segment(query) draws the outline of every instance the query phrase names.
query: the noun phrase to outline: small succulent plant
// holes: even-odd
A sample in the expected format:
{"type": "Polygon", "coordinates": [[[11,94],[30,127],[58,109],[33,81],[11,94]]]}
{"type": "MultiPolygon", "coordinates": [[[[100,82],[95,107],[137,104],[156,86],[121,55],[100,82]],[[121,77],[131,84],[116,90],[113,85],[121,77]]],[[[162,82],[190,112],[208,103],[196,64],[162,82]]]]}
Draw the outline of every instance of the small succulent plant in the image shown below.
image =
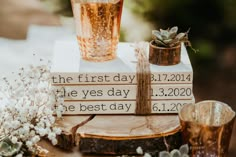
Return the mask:
{"type": "Polygon", "coordinates": [[[159,157],[189,157],[188,152],[189,154],[189,148],[187,144],[183,145],[178,149],[180,150],[176,149],[172,150],[171,152],[163,151],[159,153],[159,157]]]}
{"type": "Polygon", "coordinates": [[[189,45],[190,43],[188,39],[188,35],[189,29],[187,32],[183,33],[177,33],[178,31],[178,27],[176,26],[169,29],[169,28],[166,30],[161,29],[159,30],[153,30],[152,33],[152,37],[154,41],[154,44],[159,47],[165,47],[169,48],[174,47],[178,45],[182,42],[187,42],[189,45]]]}
{"type": "Polygon", "coordinates": [[[22,146],[22,144],[20,143],[14,143],[16,144],[12,143],[12,141],[8,138],[7,137],[3,139],[2,140],[0,143],[0,156],[12,156],[17,154],[20,150],[22,146]]]}

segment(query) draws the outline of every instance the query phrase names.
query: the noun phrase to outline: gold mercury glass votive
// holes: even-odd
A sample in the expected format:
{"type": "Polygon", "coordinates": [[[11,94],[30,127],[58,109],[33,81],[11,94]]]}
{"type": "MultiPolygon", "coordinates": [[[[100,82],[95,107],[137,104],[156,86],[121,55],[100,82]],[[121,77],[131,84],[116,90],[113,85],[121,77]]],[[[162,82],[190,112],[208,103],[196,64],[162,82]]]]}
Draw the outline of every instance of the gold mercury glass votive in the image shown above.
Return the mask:
{"type": "Polygon", "coordinates": [[[82,59],[90,61],[99,62],[110,60],[115,58],[120,35],[120,26],[122,11],[123,4],[123,0],[71,0],[73,11],[74,16],[78,42],[82,59]]]}
{"type": "Polygon", "coordinates": [[[226,104],[222,102],[216,101],[203,101],[198,103],[185,105],[180,111],[179,116],[182,128],[182,135],[184,144],[189,144],[190,147],[191,157],[212,157],[210,156],[219,157],[226,157],[227,155],[235,117],[235,112],[226,104]]]}

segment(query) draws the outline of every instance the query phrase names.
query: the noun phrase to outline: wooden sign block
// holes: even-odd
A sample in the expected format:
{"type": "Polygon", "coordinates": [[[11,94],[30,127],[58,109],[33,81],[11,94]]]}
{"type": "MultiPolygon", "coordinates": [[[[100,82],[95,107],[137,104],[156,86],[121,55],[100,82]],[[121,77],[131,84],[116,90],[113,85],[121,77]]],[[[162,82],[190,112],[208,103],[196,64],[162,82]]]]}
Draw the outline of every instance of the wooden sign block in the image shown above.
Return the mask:
{"type": "Polygon", "coordinates": [[[180,131],[181,129],[178,116],[168,115],[170,116],[117,116],[101,116],[96,115],[92,119],[88,120],[84,120],[86,116],[67,117],[61,122],[57,125],[62,128],[64,135],[58,136],[59,146],[68,149],[73,149],[70,144],[65,145],[62,143],[68,143],[72,142],[69,137],[71,133],[71,129],[76,125],[74,124],[79,124],[80,126],[76,132],[76,136],[75,143],[78,143],[78,148],[81,153],[92,154],[123,155],[121,154],[132,155],[137,154],[136,149],[141,146],[144,152],[155,153],[166,150],[170,150],[175,149],[180,147],[181,143],[181,138],[180,131]]]}
{"type": "MultiPolygon", "coordinates": [[[[136,106],[136,101],[67,101],[63,103],[63,104],[65,112],[62,114],[67,115],[75,115],[94,114],[135,114],[136,106]]],[[[161,114],[165,114],[178,113],[181,108],[185,105],[188,104],[192,104],[195,102],[193,98],[192,100],[156,100],[152,101],[152,105],[151,108],[153,114],[157,113],[161,114]]]]}
{"type": "MultiPolygon", "coordinates": [[[[117,58],[113,60],[105,62],[97,63],[85,61],[80,58],[80,54],[77,42],[73,41],[57,41],[54,48],[53,64],[51,70],[52,83],[56,85],[63,84],[61,85],[74,84],[87,84],[91,85],[96,84],[137,84],[136,75],[136,68],[137,60],[135,56],[134,48],[131,43],[119,43],[117,53],[117,58]]],[[[185,47],[182,44],[181,55],[181,61],[179,64],[172,66],[161,66],[150,64],[150,67],[152,75],[152,84],[191,84],[193,79],[193,73],[190,61],[185,47]]]]}
{"type": "MultiPolygon", "coordinates": [[[[76,85],[74,86],[56,86],[56,92],[62,92],[63,97],[64,95],[65,100],[78,100],[82,101],[99,100],[136,100],[137,85],[76,85]]],[[[162,84],[158,85],[152,85],[151,93],[151,97],[153,100],[168,99],[174,100],[177,99],[192,99],[193,95],[192,90],[192,84],[162,84]]]]}

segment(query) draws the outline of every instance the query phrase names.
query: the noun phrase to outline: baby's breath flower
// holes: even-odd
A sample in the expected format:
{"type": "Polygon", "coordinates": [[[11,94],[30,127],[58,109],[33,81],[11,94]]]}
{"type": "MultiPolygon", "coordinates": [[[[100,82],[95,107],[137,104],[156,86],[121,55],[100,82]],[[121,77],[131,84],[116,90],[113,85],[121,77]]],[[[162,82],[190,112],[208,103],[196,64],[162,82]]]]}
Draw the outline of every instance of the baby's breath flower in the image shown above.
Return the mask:
{"type": "Polygon", "coordinates": [[[37,133],[41,136],[43,137],[44,136],[47,134],[47,130],[43,128],[35,128],[37,133]]]}
{"type": "Polygon", "coordinates": [[[52,132],[51,131],[48,135],[48,139],[52,140],[56,138],[56,134],[52,132]]]}
{"type": "Polygon", "coordinates": [[[26,144],[27,147],[30,148],[34,145],[33,144],[31,141],[27,141],[26,144]]]}
{"type": "Polygon", "coordinates": [[[18,140],[14,135],[11,139],[12,143],[15,144],[19,141],[18,140]]]}
{"type": "Polygon", "coordinates": [[[149,153],[145,153],[144,156],[145,157],[152,157],[149,153]]]}
{"type": "Polygon", "coordinates": [[[142,155],[143,153],[143,151],[141,147],[138,147],[136,150],[137,154],[138,154],[142,155]]]}
{"type": "Polygon", "coordinates": [[[54,127],[53,130],[53,132],[57,135],[61,134],[61,129],[59,128],[54,127]]]}
{"type": "Polygon", "coordinates": [[[33,137],[37,134],[36,133],[35,130],[31,130],[30,132],[30,136],[33,137]]]}
{"type": "Polygon", "coordinates": [[[32,139],[32,142],[35,143],[39,142],[40,141],[40,137],[37,135],[38,136],[34,136],[32,139]]]}
{"type": "Polygon", "coordinates": [[[52,144],[55,145],[58,143],[57,139],[55,138],[52,139],[52,144]]]}
{"type": "MultiPolygon", "coordinates": [[[[55,93],[54,88],[51,84],[50,79],[50,74],[48,66],[42,65],[44,66],[30,66],[27,68],[21,68],[18,74],[18,78],[12,82],[8,81],[6,77],[2,78],[6,85],[0,87],[0,137],[8,137],[14,145],[16,143],[21,145],[25,144],[29,151],[36,153],[38,148],[36,144],[40,141],[41,137],[48,137],[54,145],[57,143],[56,136],[61,133],[60,129],[54,126],[56,119],[53,114],[60,113],[61,117],[63,107],[62,107],[64,99],[60,95],[60,93],[55,93]]],[[[17,157],[20,157],[24,155],[24,149],[18,153],[17,157]]]]}
{"type": "Polygon", "coordinates": [[[17,157],[23,157],[23,155],[22,154],[18,154],[18,155],[15,156],[17,157]]]}

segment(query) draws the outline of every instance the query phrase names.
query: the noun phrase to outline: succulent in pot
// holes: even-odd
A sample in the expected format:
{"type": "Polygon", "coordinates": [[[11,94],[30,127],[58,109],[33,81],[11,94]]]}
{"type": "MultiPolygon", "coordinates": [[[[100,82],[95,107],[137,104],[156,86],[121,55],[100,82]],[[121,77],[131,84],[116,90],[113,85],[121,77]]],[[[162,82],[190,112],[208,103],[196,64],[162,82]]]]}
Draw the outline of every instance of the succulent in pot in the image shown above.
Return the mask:
{"type": "Polygon", "coordinates": [[[152,32],[152,36],[153,40],[150,42],[149,55],[149,62],[153,64],[162,65],[174,65],[180,63],[181,57],[181,43],[184,42],[190,43],[188,39],[188,35],[189,29],[187,32],[183,33],[177,33],[178,31],[178,27],[176,26],[169,29],[169,28],[165,30],[162,29],[158,30],[153,30],[152,32]]]}

